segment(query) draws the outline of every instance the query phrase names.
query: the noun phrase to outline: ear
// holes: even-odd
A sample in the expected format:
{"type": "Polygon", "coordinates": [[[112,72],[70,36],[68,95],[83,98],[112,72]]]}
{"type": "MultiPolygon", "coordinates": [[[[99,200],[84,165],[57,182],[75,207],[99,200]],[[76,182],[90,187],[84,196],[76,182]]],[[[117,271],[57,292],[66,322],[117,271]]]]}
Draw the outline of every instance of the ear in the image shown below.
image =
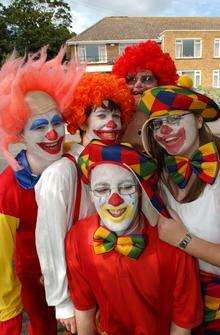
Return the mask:
{"type": "Polygon", "coordinates": [[[87,124],[84,124],[79,127],[82,131],[86,132],[84,131],[86,131],[88,127],[87,124]]]}
{"type": "Polygon", "coordinates": [[[199,116],[196,116],[197,128],[200,129],[201,129],[202,126],[204,121],[202,116],[201,115],[197,115],[199,116]]]}

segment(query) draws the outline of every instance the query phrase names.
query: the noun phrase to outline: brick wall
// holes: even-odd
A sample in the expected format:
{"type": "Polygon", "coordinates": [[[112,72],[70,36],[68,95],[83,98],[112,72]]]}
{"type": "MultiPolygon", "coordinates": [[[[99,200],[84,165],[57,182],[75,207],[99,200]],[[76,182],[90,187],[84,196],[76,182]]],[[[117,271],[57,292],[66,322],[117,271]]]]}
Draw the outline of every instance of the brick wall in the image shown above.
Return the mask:
{"type": "Polygon", "coordinates": [[[220,58],[214,58],[214,38],[220,38],[220,31],[174,31],[172,32],[164,32],[164,51],[169,52],[174,61],[176,65],[178,70],[201,70],[201,85],[205,87],[211,87],[213,79],[213,70],[220,69],[220,58]],[[202,38],[202,57],[193,59],[194,58],[188,59],[175,59],[175,40],[182,38],[202,38]]]}

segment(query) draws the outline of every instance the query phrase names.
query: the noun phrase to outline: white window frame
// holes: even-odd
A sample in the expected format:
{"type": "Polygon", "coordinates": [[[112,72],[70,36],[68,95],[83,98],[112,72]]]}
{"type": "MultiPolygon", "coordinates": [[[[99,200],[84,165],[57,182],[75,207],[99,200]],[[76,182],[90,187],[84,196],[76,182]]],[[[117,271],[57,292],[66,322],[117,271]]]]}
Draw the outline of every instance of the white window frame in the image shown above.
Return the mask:
{"type": "Polygon", "coordinates": [[[183,74],[187,74],[186,75],[188,74],[186,73],[193,72],[194,76],[193,77],[193,86],[196,87],[200,86],[201,85],[202,77],[201,70],[187,69],[189,70],[179,70],[177,71],[180,76],[183,74]],[[196,86],[197,78],[196,80],[197,75],[199,79],[199,82],[196,86]]]}
{"type": "Polygon", "coordinates": [[[213,80],[212,87],[215,88],[220,88],[220,69],[215,69],[217,70],[213,70],[213,80]],[[215,76],[217,76],[218,85],[216,87],[215,84],[215,76]]]}
{"type": "Polygon", "coordinates": [[[214,41],[214,53],[213,57],[216,58],[220,58],[220,38],[215,38],[214,41]],[[216,48],[216,44],[218,44],[218,53],[217,55],[216,48]]]}
{"type": "Polygon", "coordinates": [[[78,45],[77,50],[78,57],[80,61],[85,62],[86,62],[86,49],[85,45],[78,45]],[[83,54],[83,58],[82,56],[83,54]]]}
{"type": "Polygon", "coordinates": [[[97,61],[89,61],[87,60],[86,47],[87,45],[91,45],[92,44],[78,45],[78,55],[79,59],[84,61],[88,63],[88,64],[101,63],[107,63],[107,49],[105,44],[95,44],[95,43],[93,44],[98,46],[98,54],[99,60],[97,61]],[[83,60],[81,55],[79,54],[82,53],[83,53],[85,59],[83,60]]]}
{"type": "Polygon", "coordinates": [[[176,38],[175,41],[175,58],[178,59],[186,59],[201,58],[202,56],[202,40],[201,38],[197,38],[193,37],[194,38],[176,38]],[[200,47],[200,54],[197,56],[183,56],[183,41],[186,40],[193,40],[194,42],[194,53],[195,51],[195,46],[198,41],[199,41],[200,47]],[[177,56],[177,46],[178,44],[181,48],[181,55],[179,56],[177,56]]]}

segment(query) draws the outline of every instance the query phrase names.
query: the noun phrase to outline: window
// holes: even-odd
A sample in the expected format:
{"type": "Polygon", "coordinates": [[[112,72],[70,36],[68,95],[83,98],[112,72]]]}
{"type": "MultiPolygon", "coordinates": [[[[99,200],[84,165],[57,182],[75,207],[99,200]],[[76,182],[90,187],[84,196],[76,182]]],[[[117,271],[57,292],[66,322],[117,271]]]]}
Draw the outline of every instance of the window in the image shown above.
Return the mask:
{"type": "Polygon", "coordinates": [[[134,45],[134,43],[120,43],[119,46],[119,54],[121,54],[124,50],[126,47],[134,45]]]}
{"type": "Polygon", "coordinates": [[[220,69],[216,70],[214,70],[213,73],[213,87],[216,88],[220,88],[220,69]]]}
{"type": "Polygon", "coordinates": [[[107,61],[107,57],[106,46],[104,45],[89,44],[85,45],[79,45],[78,48],[78,55],[81,61],[86,61],[89,63],[106,63],[107,61]]]}
{"type": "Polygon", "coordinates": [[[200,58],[202,54],[202,43],[201,39],[177,39],[176,42],[176,58],[200,58]]]}
{"type": "Polygon", "coordinates": [[[218,58],[219,56],[220,58],[220,38],[216,38],[215,40],[214,38],[214,57],[218,58]]]}
{"type": "Polygon", "coordinates": [[[200,86],[201,84],[201,71],[199,70],[180,70],[182,71],[178,71],[178,73],[180,76],[185,74],[189,76],[193,81],[193,86],[196,87],[200,86]]]}

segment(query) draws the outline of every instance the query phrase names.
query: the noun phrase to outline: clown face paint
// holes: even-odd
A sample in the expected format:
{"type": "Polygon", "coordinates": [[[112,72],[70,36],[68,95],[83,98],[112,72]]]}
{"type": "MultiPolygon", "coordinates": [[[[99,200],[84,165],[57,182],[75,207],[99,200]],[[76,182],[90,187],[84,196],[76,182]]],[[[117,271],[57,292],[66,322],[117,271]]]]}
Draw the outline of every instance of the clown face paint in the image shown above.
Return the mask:
{"type": "Polygon", "coordinates": [[[159,125],[155,123],[154,128],[153,135],[158,144],[166,150],[168,154],[173,155],[184,155],[188,156],[194,152],[199,146],[199,129],[202,125],[202,119],[196,117],[191,113],[180,116],[172,116],[173,122],[171,122],[171,115],[167,118],[161,118],[161,121],[159,125]]]}
{"type": "Polygon", "coordinates": [[[158,82],[151,70],[143,70],[136,73],[128,73],[126,77],[126,82],[129,88],[131,89],[132,93],[136,98],[137,95],[139,100],[141,94],[146,90],[156,86],[158,85],[158,82]]]}
{"type": "Polygon", "coordinates": [[[24,129],[23,134],[24,141],[27,149],[27,153],[33,157],[37,158],[40,160],[52,162],[58,159],[62,156],[62,146],[65,132],[63,120],[61,114],[55,109],[46,113],[36,114],[30,117],[24,129]]]}
{"type": "Polygon", "coordinates": [[[121,114],[119,108],[109,100],[105,100],[100,107],[94,107],[89,116],[87,121],[86,132],[86,138],[90,141],[93,139],[99,139],[104,140],[115,141],[120,133],[121,127],[121,114]]]}
{"type": "Polygon", "coordinates": [[[139,194],[137,183],[134,175],[126,169],[117,165],[105,163],[97,166],[91,171],[91,186],[92,200],[101,219],[102,224],[112,231],[117,233],[119,235],[124,233],[134,222],[136,218],[138,210],[139,194]]]}

